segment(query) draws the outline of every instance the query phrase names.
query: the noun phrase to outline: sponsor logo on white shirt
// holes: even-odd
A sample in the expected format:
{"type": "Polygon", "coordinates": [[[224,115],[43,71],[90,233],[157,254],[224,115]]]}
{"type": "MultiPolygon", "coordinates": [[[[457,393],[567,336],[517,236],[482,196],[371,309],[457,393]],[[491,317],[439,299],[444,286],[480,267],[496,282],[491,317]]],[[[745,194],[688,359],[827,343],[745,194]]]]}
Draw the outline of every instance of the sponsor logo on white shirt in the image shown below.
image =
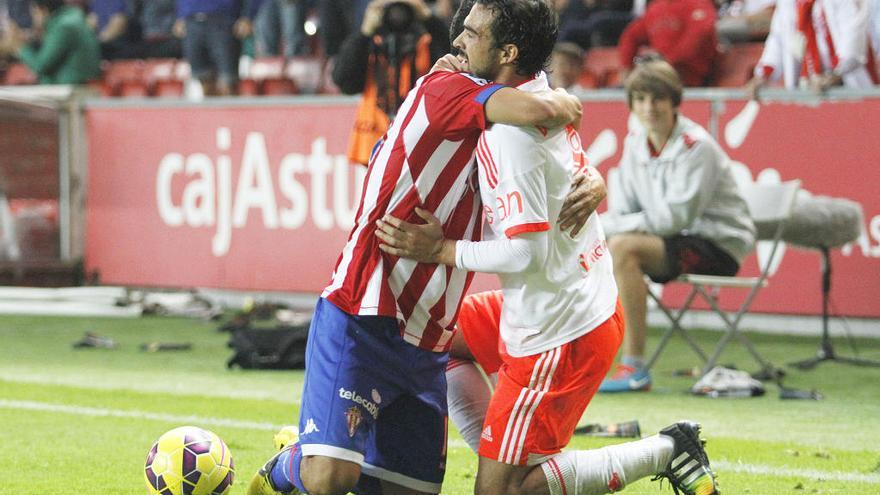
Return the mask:
{"type": "Polygon", "coordinates": [[[587,251],[579,255],[578,260],[580,265],[584,272],[584,277],[591,268],[607,251],[607,246],[606,241],[603,237],[594,241],[593,243],[587,251]]]}

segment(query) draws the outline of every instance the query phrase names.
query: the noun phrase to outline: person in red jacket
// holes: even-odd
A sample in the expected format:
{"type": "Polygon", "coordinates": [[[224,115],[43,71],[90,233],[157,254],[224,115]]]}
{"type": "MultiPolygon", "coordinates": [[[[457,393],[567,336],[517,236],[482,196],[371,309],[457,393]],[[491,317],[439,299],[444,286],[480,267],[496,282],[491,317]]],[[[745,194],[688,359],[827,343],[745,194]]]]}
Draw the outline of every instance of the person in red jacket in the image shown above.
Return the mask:
{"type": "Polygon", "coordinates": [[[643,16],[630,23],[622,34],[618,46],[622,71],[620,81],[625,80],[626,76],[633,67],[635,58],[643,46],[647,46],[649,51],[654,52],[674,66],[686,86],[704,86],[709,83],[717,51],[717,38],[715,28],[716,12],[711,0],[654,0],[649,3],[643,16]]]}

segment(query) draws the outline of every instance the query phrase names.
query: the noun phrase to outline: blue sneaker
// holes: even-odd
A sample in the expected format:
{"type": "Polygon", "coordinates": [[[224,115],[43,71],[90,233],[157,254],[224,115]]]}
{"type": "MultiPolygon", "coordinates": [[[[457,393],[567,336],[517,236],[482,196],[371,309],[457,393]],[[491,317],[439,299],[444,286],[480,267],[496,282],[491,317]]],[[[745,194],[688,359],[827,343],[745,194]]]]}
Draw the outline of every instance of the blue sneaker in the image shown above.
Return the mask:
{"type": "Polygon", "coordinates": [[[635,367],[624,364],[618,364],[614,373],[611,377],[604,379],[597,391],[604,393],[627,392],[636,391],[650,391],[652,383],[650,374],[647,369],[640,367],[635,367]]]}

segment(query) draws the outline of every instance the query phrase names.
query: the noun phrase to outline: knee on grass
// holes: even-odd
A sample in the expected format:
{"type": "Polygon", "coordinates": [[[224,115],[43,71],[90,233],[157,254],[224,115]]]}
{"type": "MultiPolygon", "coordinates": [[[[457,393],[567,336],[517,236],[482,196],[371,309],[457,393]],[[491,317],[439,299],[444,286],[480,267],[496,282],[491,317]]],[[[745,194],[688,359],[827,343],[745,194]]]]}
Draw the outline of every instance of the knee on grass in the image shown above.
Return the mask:
{"type": "Polygon", "coordinates": [[[302,482],[311,495],[345,495],[355,488],[361,473],[360,466],[351,462],[323,457],[304,457],[301,474],[302,482]]]}

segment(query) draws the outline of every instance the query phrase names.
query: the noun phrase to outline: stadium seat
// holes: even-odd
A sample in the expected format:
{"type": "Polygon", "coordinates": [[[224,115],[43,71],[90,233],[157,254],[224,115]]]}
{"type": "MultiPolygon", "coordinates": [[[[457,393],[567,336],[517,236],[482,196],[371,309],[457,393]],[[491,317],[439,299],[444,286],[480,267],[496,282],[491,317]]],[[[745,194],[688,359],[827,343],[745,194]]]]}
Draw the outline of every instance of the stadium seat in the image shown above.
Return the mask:
{"type": "Polygon", "coordinates": [[[578,81],[579,85],[585,88],[589,89],[593,89],[601,87],[601,82],[599,76],[590,70],[585,68],[582,73],[578,81]]]}
{"type": "Polygon", "coordinates": [[[666,307],[652,291],[647,292],[671,324],[665,331],[656,349],[647,362],[646,368],[650,369],[662,352],[672,334],[678,332],[705,363],[702,369],[704,375],[716,365],[722,351],[732,338],[737,338],[761,366],[764,375],[775,376],[775,368],[759,354],[739,328],[742,317],[747,313],[758,291],[768,285],[768,280],[778,265],[777,257],[781,255],[782,233],[786,221],[790,218],[800,184],[799,179],[776,184],[760,184],[756,183],[740,184],[740,189],[755,224],[773,226],[769,229],[759,229],[759,231],[772,230],[772,238],[760,239],[757,247],[759,276],[724,276],[683,274],[671,282],[690,285],[690,291],[681,308],[676,311],[666,307]],[[680,324],[682,318],[689,310],[697,295],[706,301],[712,310],[725,323],[726,331],[718,342],[712,355],[708,357],[680,324]],[[747,296],[733,315],[725,311],[719,305],[719,293],[722,288],[748,290],[747,296]]]}
{"type": "Polygon", "coordinates": [[[179,60],[176,65],[174,69],[175,79],[182,81],[186,81],[191,78],[191,67],[186,60],[179,60]]]}
{"type": "Polygon", "coordinates": [[[250,65],[249,72],[246,76],[250,79],[258,80],[262,80],[274,78],[280,78],[284,76],[284,69],[286,62],[284,57],[260,57],[253,59],[250,65]]]}
{"type": "Polygon", "coordinates": [[[602,83],[602,87],[609,88],[618,88],[622,86],[623,82],[621,79],[621,72],[617,69],[608,69],[603,75],[601,79],[602,83]]]}
{"type": "Polygon", "coordinates": [[[30,85],[37,84],[38,80],[36,75],[23,63],[11,63],[4,74],[3,85],[30,85]]]}
{"type": "Polygon", "coordinates": [[[743,87],[750,79],[763,51],[763,43],[759,42],[752,43],[740,43],[731,45],[720,52],[715,66],[714,81],[713,86],[720,87],[734,88],[743,87]]]}
{"type": "Polygon", "coordinates": [[[119,83],[115,92],[117,96],[124,97],[146,97],[150,96],[149,88],[146,82],[142,80],[127,80],[119,83]]]}
{"type": "Polygon", "coordinates": [[[132,59],[128,60],[119,60],[107,62],[104,72],[104,81],[111,89],[111,96],[145,96],[147,85],[144,79],[144,74],[145,64],[143,60],[137,59],[132,59]]]}
{"type": "Polygon", "coordinates": [[[319,94],[337,95],[341,94],[341,91],[332,79],[333,66],[334,60],[325,57],[321,59],[321,79],[318,91],[319,94]]]}
{"type": "Polygon", "coordinates": [[[294,57],[289,60],[285,72],[286,76],[293,81],[302,93],[313,94],[320,91],[321,88],[323,75],[322,70],[326,62],[317,57],[294,57]]]}
{"type": "Polygon", "coordinates": [[[157,97],[182,97],[184,93],[184,82],[179,80],[159,80],[154,82],[151,88],[151,95],[157,97]]]}
{"type": "Polygon", "coordinates": [[[603,87],[614,87],[619,85],[619,73],[621,66],[618,51],[616,47],[596,47],[589,49],[585,55],[585,68],[597,75],[598,79],[599,85],[603,87]]]}
{"type": "Polygon", "coordinates": [[[179,60],[172,58],[168,58],[166,59],[147,59],[144,61],[145,71],[149,78],[156,80],[167,80],[176,78],[176,67],[179,60]]]}
{"type": "Polygon", "coordinates": [[[144,73],[150,95],[160,97],[181,97],[183,94],[183,81],[177,78],[176,68],[178,64],[178,59],[146,59],[144,73]]]}
{"type": "Polygon", "coordinates": [[[252,60],[247,68],[242,71],[239,87],[239,95],[270,94],[274,95],[293,94],[297,92],[296,84],[285,75],[286,61],[284,57],[260,57],[252,60]]]}
{"type": "Polygon", "coordinates": [[[97,94],[103,97],[109,97],[113,96],[113,89],[102,79],[97,80],[89,81],[86,86],[97,94]]]}
{"type": "Polygon", "coordinates": [[[265,95],[288,95],[297,94],[298,92],[296,84],[291,80],[287,78],[275,78],[271,79],[267,79],[263,81],[260,87],[260,94],[265,95]]]}
{"type": "Polygon", "coordinates": [[[252,79],[241,79],[238,83],[238,90],[237,92],[239,96],[258,96],[260,92],[259,82],[252,79]]]}

